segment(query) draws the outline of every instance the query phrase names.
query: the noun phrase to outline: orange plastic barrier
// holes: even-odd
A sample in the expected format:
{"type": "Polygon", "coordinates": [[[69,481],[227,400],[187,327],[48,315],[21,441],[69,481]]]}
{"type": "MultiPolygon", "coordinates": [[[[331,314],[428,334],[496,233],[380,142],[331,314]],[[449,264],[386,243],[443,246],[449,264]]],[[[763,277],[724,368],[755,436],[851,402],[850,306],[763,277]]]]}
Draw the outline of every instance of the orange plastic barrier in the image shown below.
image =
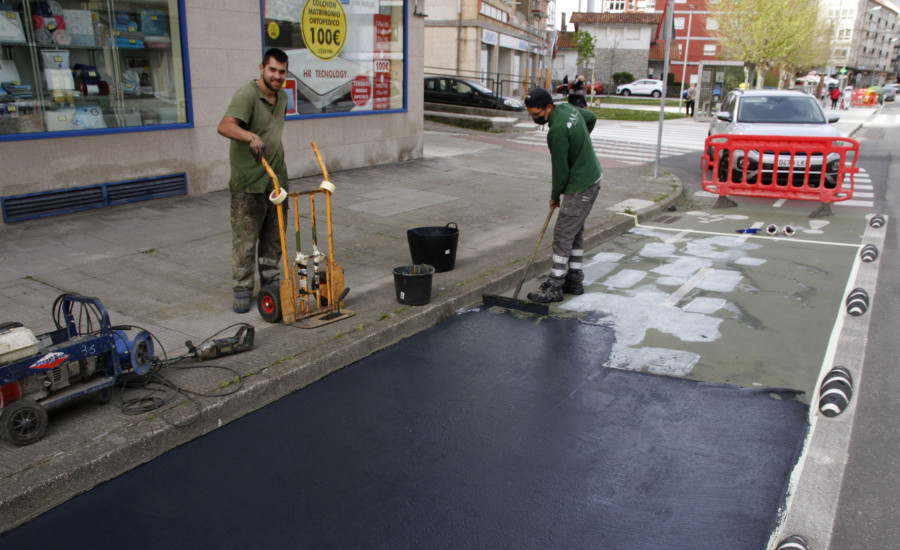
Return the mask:
{"type": "Polygon", "coordinates": [[[861,88],[853,91],[851,98],[851,106],[877,107],[877,100],[878,96],[877,92],[870,91],[866,88],[861,88]]]}
{"type": "Polygon", "coordinates": [[[851,199],[854,187],[854,176],[860,171],[856,164],[860,144],[851,138],[732,135],[714,135],[707,138],[701,163],[703,190],[723,196],[731,195],[806,200],[832,203],[851,199]]]}

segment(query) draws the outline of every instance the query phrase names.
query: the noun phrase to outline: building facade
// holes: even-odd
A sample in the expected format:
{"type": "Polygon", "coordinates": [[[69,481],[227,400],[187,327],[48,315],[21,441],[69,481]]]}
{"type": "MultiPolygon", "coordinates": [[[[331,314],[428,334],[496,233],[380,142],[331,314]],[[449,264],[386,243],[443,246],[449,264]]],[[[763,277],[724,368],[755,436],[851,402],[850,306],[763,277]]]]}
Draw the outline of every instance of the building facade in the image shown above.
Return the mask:
{"type": "Polygon", "coordinates": [[[336,171],[375,164],[421,158],[423,143],[423,77],[424,17],[415,13],[413,2],[361,0],[322,0],[306,3],[300,0],[265,0],[224,3],[213,0],[137,0],[125,3],[108,0],[40,2],[17,1],[0,5],[0,151],[4,160],[0,178],[4,223],[48,214],[34,204],[51,195],[61,205],[54,208],[63,212],[108,205],[129,198],[109,199],[127,183],[136,197],[147,194],[142,182],[173,181],[180,193],[198,194],[226,189],[229,181],[228,141],[217,134],[217,126],[238,86],[257,78],[263,50],[274,45],[286,50],[290,58],[288,79],[289,109],[283,139],[290,178],[320,173],[310,142],[315,141],[329,170],[336,171]]]}
{"type": "Polygon", "coordinates": [[[824,15],[834,28],[831,53],[825,72],[842,80],[841,85],[851,85],[857,87],[890,83],[898,81],[898,53],[900,49],[900,10],[891,2],[876,0],[822,0],[821,7],[824,15]]]}
{"type": "Polygon", "coordinates": [[[529,86],[526,77],[533,83],[545,78],[550,67],[551,53],[556,33],[548,23],[553,20],[553,2],[546,0],[527,0],[519,2],[508,0],[430,0],[427,5],[427,19],[425,25],[424,63],[426,75],[454,75],[474,80],[504,95],[523,96],[529,86]]]}

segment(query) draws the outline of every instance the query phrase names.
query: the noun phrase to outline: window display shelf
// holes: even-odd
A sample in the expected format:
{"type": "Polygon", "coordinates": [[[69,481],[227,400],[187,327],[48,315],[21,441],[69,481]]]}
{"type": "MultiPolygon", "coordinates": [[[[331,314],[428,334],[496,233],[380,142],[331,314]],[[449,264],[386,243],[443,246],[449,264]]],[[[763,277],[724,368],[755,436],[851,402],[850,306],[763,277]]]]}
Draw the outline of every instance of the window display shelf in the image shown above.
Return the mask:
{"type": "Polygon", "coordinates": [[[184,1],[177,2],[177,7],[156,1],[78,0],[34,1],[0,2],[13,10],[0,9],[0,132],[5,140],[11,134],[51,133],[155,125],[188,123],[182,28],[184,1]]]}

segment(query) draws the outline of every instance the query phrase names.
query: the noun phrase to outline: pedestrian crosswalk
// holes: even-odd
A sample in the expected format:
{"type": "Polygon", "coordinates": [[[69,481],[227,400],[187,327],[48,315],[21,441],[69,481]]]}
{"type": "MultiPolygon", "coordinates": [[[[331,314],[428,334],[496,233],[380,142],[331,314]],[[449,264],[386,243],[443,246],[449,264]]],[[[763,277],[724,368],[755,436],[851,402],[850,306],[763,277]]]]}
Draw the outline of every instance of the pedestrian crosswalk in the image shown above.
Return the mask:
{"type": "MultiPolygon", "coordinates": [[[[890,114],[882,112],[879,112],[870,120],[864,123],[866,127],[884,127],[888,126],[893,127],[900,125],[900,115],[896,114],[890,114]]],[[[894,111],[889,112],[893,113],[894,111]]]]}
{"type": "MultiPolygon", "coordinates": [[[[853,195],[850,200],[836,202],[834,206],[849,206],[870,208],[874,208],[874,188],[871,177],[864,169],[860,168],[860,170],[854,177],[853,195]]],[[[844,182],[842,188],[849,191],[850,187],[849,176],[845,176],[844,182]]]]}
{"type": "MultiPolygon", "coordinates": [[[[638,122],[605,121],[599,120],[591,134],[591,138],[596,152],[601,161],[611,161],[627,165],[637,165],[655,162],[656,158],[659,126],[659,122],[638,122]]],[[[708,126],[689,121],[668,121],[664,123],[659,157],[664,158],[702,151],[708,132],[708,126]]],[[[546,130],[539,129],[532,132],[521,133],[510,139],[519,144],[546,147],[546,130]]]]}

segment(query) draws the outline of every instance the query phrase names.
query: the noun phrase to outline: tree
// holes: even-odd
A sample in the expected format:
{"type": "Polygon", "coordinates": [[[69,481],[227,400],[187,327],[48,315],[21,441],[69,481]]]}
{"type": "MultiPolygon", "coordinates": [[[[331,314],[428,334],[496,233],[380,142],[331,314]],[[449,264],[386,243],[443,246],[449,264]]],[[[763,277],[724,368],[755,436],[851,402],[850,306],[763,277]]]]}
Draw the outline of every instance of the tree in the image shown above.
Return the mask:
{"type": "Polygon", "coordinates": [[[594,38],[588,31],[580,30],[576,32],[575,37],[577,56],[576,64],[583,69],[594,61],[596,47],[594,38]]]}
{"type": "Polygon", "coordinates": [[[827,60],[830,33],[829,26],[820,22],[820,13],[817,0],[719,0],[714,17],[720,26],[714,35],[721,40],[724,56],[729,59],[739,60],[755,65],[757,70],[757,88],[762,87],[765,74],[770,70],[776,69],[790,73],[802,67],[824,64],[827,60]]]}

